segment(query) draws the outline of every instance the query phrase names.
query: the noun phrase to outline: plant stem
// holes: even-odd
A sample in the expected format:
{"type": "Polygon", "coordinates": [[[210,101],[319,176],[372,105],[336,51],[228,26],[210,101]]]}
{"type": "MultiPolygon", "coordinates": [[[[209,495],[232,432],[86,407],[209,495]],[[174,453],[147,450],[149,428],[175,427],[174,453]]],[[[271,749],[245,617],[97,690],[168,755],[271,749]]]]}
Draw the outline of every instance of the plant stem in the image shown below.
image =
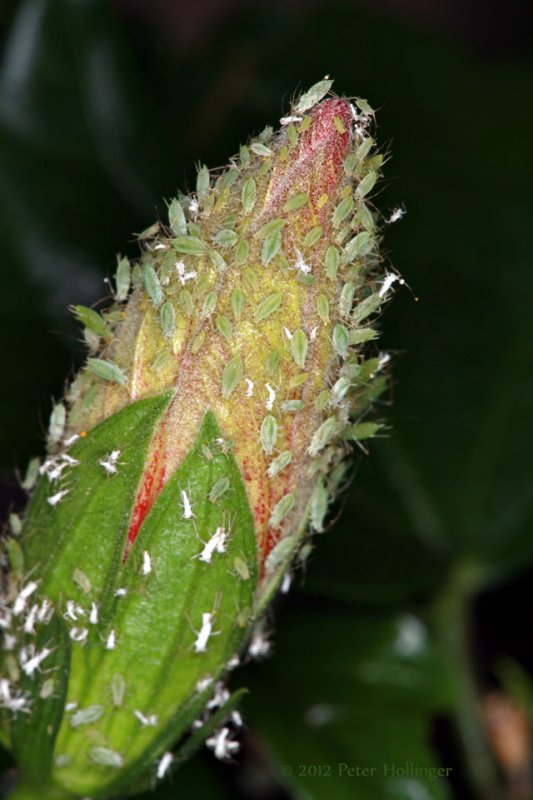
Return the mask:
{"type": "Polygon", "coordinates": [[[476,800],[501,800],[503,792],[489,748],[480,713],[480,702],[477,673],[474,656],[474,635],[472,613],[475,579],[471,564],[460,564],[453,570],[447,583],[437,600],[435,608],[437,628],[443,655],[448,661],[454,683],[453,718],[469,781],[476,800]]]}

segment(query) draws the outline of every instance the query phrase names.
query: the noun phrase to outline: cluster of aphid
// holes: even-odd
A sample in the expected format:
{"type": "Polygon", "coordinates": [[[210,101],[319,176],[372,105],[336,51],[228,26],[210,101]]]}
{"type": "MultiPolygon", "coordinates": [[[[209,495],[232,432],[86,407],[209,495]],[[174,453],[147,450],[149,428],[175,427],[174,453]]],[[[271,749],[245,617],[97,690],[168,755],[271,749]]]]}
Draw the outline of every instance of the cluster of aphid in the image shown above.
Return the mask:
{"type": "MultiPolygon", "coordinates": [[[[156,454],[170,477],[191,447],[205,410],[211,408],[225,436],[215,446],[230,447],[247,485],[260,559],[260,596],[241,627],[255,623],[246,646],[249,657],[264,657],[270,648],[261,615],[274,590],[289,590],[293,557],[305,558],[311,546],[304,539],[306,528],[322,533],[328,508],[346,474],[346,453],[377,433],[381,425],[362,418],[384,387],[388,353],[366,358],[366,347],[378,334],[369,324],[401,279],[394,271],[382,271],[379,250],[378,216],[368,202],[383,161],[369,132],[374,113],[365,101],[323,100],[332,85],[326,78],[299,98],[275,135],[270,127],[241,149],[238,157],[214,180],[205,166],[198,171],[195,196],[179,196],[170,203],[168,224],[158,223],[139,236],[144,250],[136,264],[120,258],[116,273],[113,306],[101,313],[83,306],[72,307],[83,328],[91,356],[69,389],[66,400],[53,409],[49,431],[49,456],[42,465],[32,462],[24,484],[28,491],[38,474],[49,480],[48,504],[55,509],[69,493],[68,475],[80,464],[67,450],[85,432],[132,402],[175,388],[175,396],[165,415],[166,449],[156,454]]],[[[31,581],[19,586],[10,605],[0,609],[0,625],[5,641],[13,643],[12,621],[23,617],[24,634],[32,635],[34,623],[47,623],[43,603],[26,607],[39,582],[31,581]]],[[[99,623],[99,607],[68,600],[60,610],[74,645],[86,646],[91,625],[99,623]]],[[[227,518],[211,532],[199,531],[198,561],[208,566],[227,551],[233,521],[227,518]]],[[[230,722],[215,730],[206,742],[218,758],[229,758],[239,749],[233,733],[243,723],[234,711],[230,722]]],[[[17,690],[15,669],[12,676],[0,680],[0,706],[15,713],[26,710],[30,699],[17,690]]],[[[216,598],[212,609],[204,611],[191,648],[197,654],[205,654],[215,634],[216,598]]],[[[223,684],[207,676],[196,688],[203,693],[212,682],[214,694],[192,730],[203,726],[213,710],[222,708],[229,697],[223,684]]],[[[38,652],[25,643],[17,666],[31,678],[52,651],[48,646],[38,652]]],[[[107,480],[117,475],[128,455],[116,447],[97,461],[107,480]]],[[[81,709],[68,707],[71,727],[95,722],[103,712],[101,705],[81,709]]],[[[104,747],[93,747],[92,759],[103,766],[122,767],[122,755],[104,747]]],[[[227,477],[220,477],[211,488],[204,502],[218,504],[231,487],[227,477]]],[[[194,502],[187,487],[180,488],[180,517],[194,522],[194,502]]],[[[142,727],[157,727],[158,716],[147,710],[132,709],[142,727]]],[[[174,760],[169,750],[156,762],[156,778],[163,778],[174,760]]],[[[251,576],[245,559],[233,557],[234,573],[244,582],[251,576]]],[[[146,579],[155,567],[146,549],[140,556],[140,574],[146,579]]],[[[111,628],[102,644],[109,651],[120,645],[120,632],[111,628]]],[[[119,677],[112,692],[118,707],[126,689],[119,677]]],[[[75,581],[87,595],[86,576],[76,569],[75,581]]],[[[392,211],[387,224],[402,219],[404,209],[392,211]]],[[[237,655],[224,666],[225,674],[239,662],[237,655]]],[[[119,599],[127,592],[121,587],[114,592],[119,599]]]]}

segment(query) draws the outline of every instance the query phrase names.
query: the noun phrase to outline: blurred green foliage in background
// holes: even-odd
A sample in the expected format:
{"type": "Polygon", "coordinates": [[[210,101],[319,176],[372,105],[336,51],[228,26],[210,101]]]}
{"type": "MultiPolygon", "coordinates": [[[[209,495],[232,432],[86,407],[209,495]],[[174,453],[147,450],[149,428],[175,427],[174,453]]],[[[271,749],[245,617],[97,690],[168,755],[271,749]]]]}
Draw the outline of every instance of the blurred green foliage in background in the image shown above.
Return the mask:
{"type": "Polygon", "coordinates": [[[532,610],[503,592],[503,621],[488,621],[509,631],[507,637],[483,643],[487,620],[479,628],[480,598],[520,580],[533,561],[532,399],[533,376],[531,220],[533,216],[533,118],[531,66],[517,60],[481,58],[432,31],[341,2],[227,11],[195,46],[180,48],[156,26],[144,26],[112,4],[90,0],[24,0],[6,5],[1,23],[0,120],[0,245],[2,340],[1,455],[5,499],[12,498],[13,470],[41,451],[51,399],[61,397],[64,381],[83,357],[83,345],[66,309],[72,301],[90,305],[106,297],[117,253],[137,253],[133,235],[167,212],[164,199],[192,185],[195,163],[222,166],[248,135],[278,121],[293,93],[330,73],[337,93],[365,97],[378,111],[378,139],[392,155],[376,203],[387,216],[400,203],[408,210],[405,220],[388,228],[384,247],[409,285],[398,292],[383,321],[383,346],[393,353],[393,386],[380,412],[389,434],[358,460],[341,516],[320,539],[276,615],[274,657],[238,676],[252,690],[244,705],[248,729],[239,771],[200,756],[153,797],[265,798],[283,797],[373,800],[495,797],[496,772],[486,749],[468,659],[468,648],[476,644],[481,692],[496,685],[495,659],[505,654],[532,669],[517,618],[532,610]],[[383,774],[384,764],[453,767],[451,780],[383,774]],[[350,778],[338,774],[338,763],[378,768],[374,778],[350,778]],[[332,766],[329,775],[299,765],[332,766]],[[477,632],[467,629],[472,603],[477,632]]]}

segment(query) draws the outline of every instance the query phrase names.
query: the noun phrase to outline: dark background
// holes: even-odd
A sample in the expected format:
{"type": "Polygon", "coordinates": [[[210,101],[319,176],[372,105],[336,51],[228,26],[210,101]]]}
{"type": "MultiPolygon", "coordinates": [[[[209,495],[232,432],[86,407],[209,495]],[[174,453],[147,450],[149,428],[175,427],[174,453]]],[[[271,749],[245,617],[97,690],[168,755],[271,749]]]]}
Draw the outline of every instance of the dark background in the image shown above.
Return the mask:
{"type": "MultiPolygon", "coordinates": [[[[84,356],[79,334],[65,307],[72,301],[91,305],[108,294],[103,280],[114,272],[116,253],[137,254],[133,235],[166,211],[164,199],[192,186],[196,163],[222,166],[248,136],[277,121],[295,94],[330,73],[337,93],[365,97],[378,111],[378,139],[390,156],[376,202],[385,214],[403,202],[408,216],[387,231],[386,254],[412,288],[399,291],[383,319],[383,347],[394,353],[393,386],[377,413],[388,425],[388,435],[357,461],[343,516],[320,539],[309,561],[297,572],[293,591],[276,607],[275,657],[236,675],[235,684],[252,688],[244,706],[248,727],[239,766],[224,766],[201,754],[157,796],[262,799],[292,797],[373,800],[393,798],[491,798],[494,779],[490,766],[481,777],[454,732],[465,711],[473,716],[483,750],[483,732],[476,716],[479,698],[495,687],[518,697],[528,716],[533,660],[530,645],[533,490],[532,361],[533,86],[531,56],[532,7],[524,2],[385,0],[361,2],[285,2],[98,0],[5,0],[0,11],[0,283],[2,369],[0,460],[3,513],[24,504],[13,470],[23,470],[29,456],[41,453],[51,403],[84,356]],[[451,782],[382,776],[383,763],[451,766],[451,782]],[[376,778],[339,778],[337,763],[379,768],[376,778]],[[299,765],[331,765],[332,775],[299,775],[299,765]],[[474,669],[479,697],[465,690],[465,674],[474,669]]],[[[502,762],[496,772],[507,780],[502,762]]]]}

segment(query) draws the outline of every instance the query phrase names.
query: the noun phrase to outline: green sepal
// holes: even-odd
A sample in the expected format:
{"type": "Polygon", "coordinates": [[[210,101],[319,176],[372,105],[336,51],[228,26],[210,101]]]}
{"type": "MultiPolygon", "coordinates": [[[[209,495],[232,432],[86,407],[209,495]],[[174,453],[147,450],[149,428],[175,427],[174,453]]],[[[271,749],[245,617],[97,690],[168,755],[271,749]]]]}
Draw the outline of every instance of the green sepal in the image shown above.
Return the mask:
{"type": "Polygon", "coordinates": [[[68,455],[79,463],[64,470],[60,480],[52,482],[45,474],[40,478],[27,511],[22,537],[26,571],[37,568],[41,593],[54,601],[68,599],[86,604],[88,596],[92,600],[98,598],[118,568],[124,548],[126,532],[152,431],[171,398],[171,392],[157,397],[139,401],[121,410],[98,425],[84,437],[77,440],[68,450],[68,455]],[[99,462],[106,459],[113,450],[121,451],[116,474],[109,475],[99,462]],[[75,569],[80,570],[90,583],[91,591],[85,593],[73,576],[75,569]],[[69,491],[55,506],[50,505],[49,499],[64,488],[69,491]]]}
{"type": "Polygon", "coordinates": [[[221,436],[212,412],[205,417],[192,449],[163,489],[144,522],[126,562],[108,596],[111,606],[101,610],[107,627],[99,626],[100,646],[74,647],[68,702],[77,703],[77,707],[104,706],[102,717],[91,725],[72,728],[65,718],[57,742],[57,751],[70,756],[71,762],[55,771],[55,783],[75,792],[100,797],[119,792],[139,774],[143,774],[159,755],[186,732],[207,701],[197,690],[197,682],[209,676],[215,682],[245,639],[249,627],[241,622],[244,609],[252,616],[258,561],[253,519],[242,478],[232,453],[223,453],[215,441],[221,436]],[[220,525],[230,529],[224,553],[215,552],[209,564],[198,559],[207,541],[220,525]],[[95,764],[91,754],[93,746],[109,748],[123,759],[123,767],[115,770],[95,764]],[[204,652],[195,652],[194,646],[204,613],[215,611],[212,634],[204,652]],[[110,697],[110,686],[114,674],[123,675],[127,687],[122,705],[113,707],[110,697]],[[229,479],[229,490],[213,504],[208,497],[213,486],[222,476],[229,479]],[[244,581],[233,566],[235,558],[245,559],[251,576],[244,581]],[[135,711],[157,716],[157,725],[142,727],[135,715],[135,711]],[[195,516],[189,519],[184,513],[182,491],[186,491],[195,516]],[[106,649],[105,643],[112,630],[116,632],[116,649],[106,649]],[[151,572],[143,574],[143,552],[150,554],[151,572]],[[116,588],[126,589],[126,596],[115,597],[116,588]]]}
{"type": "Polygon", "coordinates": [[[22,672],[19,687],[21,691],[31,697],[30,713],[20,713],[11,721],[11,742],[15,759],[26,780],[45,783],[51,771],[55,740],[63,716],[69,675],[70,651],[70,640],[65,626],[60,618],[54,616],[48,624],[40,627],[34,641],[37,652],[46,647],[54,649],[45,661],[45,668],[36,671],[31,678],[22,672]],[[54,681],[53,690],[44,699],[41,695],[45,681],[54,681]]]}

